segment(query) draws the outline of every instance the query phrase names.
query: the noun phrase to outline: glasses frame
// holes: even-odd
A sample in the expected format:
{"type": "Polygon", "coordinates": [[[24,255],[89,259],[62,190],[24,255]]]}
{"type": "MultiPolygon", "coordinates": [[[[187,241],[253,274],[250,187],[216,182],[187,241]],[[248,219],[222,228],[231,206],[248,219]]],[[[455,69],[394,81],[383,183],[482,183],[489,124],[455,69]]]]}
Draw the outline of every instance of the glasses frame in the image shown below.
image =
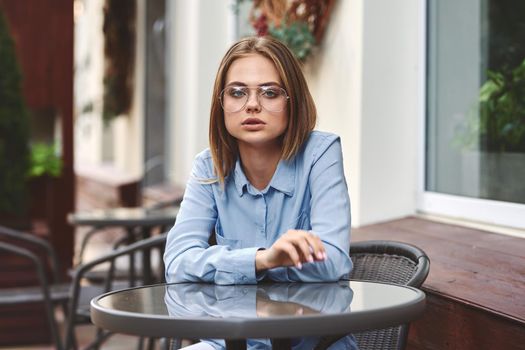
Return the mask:
{"type": "Polygon", "coordinates": [[[241,85],[231,85],[233,86],[228,86],[221,90],[219,97],[220,103],[223,111],[230,113],[234,113],[242,111],[246,106],[249,100],[250,95],[248,94],[244,103],[239,109],[232,111],[225,109],[224,104],[223,97],[226,90],[233,88],[237,88],[250,90],[256,90],[256,96],[257,104],[262,108],[269,112],[276,113],[283,112],[286,108],[286,103],[290,98],[285,89],[278,85],[249,86],[241,85]],[[282,91],[285,98],[284,108],[280,110],[271,110],[267,108],[261,103],[260,99],[260,95],[258,90],[262,89],[263,93],[265,88],[277,88],[282,91]]]}

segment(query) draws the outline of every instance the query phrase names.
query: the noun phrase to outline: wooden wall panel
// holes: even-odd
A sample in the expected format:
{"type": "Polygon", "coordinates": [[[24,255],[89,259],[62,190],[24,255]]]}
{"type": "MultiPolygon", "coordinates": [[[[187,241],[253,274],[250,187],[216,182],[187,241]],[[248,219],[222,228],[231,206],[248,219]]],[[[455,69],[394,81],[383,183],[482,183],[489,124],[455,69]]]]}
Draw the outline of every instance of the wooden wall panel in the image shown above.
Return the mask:
{"type": "Polygon", "coordinates": [[[516,350],[523,349],[525,344],[525,326],[520,323],[456,301],[436,295],[427,292],[427,308],[423,317],[411,324],[407,350],[437,350],[460,349],[470,350],[479,349],[497,349],[516,350]]]}
{"type": "Polygon", "coordinates": [[[15,42],[15,45],[23,76],[23,92],[30,111],[37,117],[39,111],[50,111],[60,119],[61,125],[63,172],[58,182],[52,202],[46,204],[53,207],[52,214],[47,223],[50,234],[50,240],[57,250],[64,270],[71,266],[73,253],[73,228],[66,223],[67,213],[74,211],[75,198],[73,160],[73,40],[74,36],[73,15],[73,0],[0,0],[0,5],[5,15],[15,42]]]}
{"type": "Polygon", "coordinates": [[[375,240],[390,240],[410,243],[423,249],[430,258],[430,272],[422,288],[427,296],[427,307],[423,317],[412,323],[407,349],[416,350],[459,349],[463,350],[486,349],[525,349],[525,243],[524,239],[453,225],[440,223],[413,217],[400,219],[354,229],[352,233],[352,241],[375,240]]]}
{"type": "MultiPolygon", "coordinates": [[[[16,51],[23,77],[23,90],[28,107],[35,119],[50,114],[60,119],[61,127],[63,171],[49,198],[39,198],[49,214],[41,226],[58,253],[64,276],[72,263],[74,243],[74,229],[67,224],[66,217],[68,213],[74,211],[75,196],[73,164],[73,55],[74,51],[73,0],[0,0],[0,7],[6,18],[15,42],[16,51]]],[[[0,346],[19,344],[49,343],[48,329],[42,306],[37,304],[27,304],[10,307],[3,307],[0,311],[0,346]]],[[[26,284],[30,273],[18,270],[19,274],[11,274],[19,279],[6,282],[2,286],[26,284]]],[[[1,262],[9,272],[23,267],[15,262],[12,267],[9,260],[1,262]]]]}

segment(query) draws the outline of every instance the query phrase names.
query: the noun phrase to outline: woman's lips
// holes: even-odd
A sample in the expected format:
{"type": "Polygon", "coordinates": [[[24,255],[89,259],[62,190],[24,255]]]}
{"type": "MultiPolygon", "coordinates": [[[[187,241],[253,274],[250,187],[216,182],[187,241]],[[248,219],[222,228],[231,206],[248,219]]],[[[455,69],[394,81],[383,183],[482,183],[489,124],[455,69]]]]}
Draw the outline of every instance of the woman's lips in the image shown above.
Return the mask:
{"type": "Polygon", "coordinates": [[[266,124],[263,121],[257,118],[246,118],[242,123],[242,125],[251,125],[266,124]]]}
{"type": "Polygon", "coordinates": [[[261,120],[257,118],[248,118],[244,120],[243,121],[241,125],[244,130],[251,131],[258,131],[264,128],[264,127],[266,123],[261,120]]]}

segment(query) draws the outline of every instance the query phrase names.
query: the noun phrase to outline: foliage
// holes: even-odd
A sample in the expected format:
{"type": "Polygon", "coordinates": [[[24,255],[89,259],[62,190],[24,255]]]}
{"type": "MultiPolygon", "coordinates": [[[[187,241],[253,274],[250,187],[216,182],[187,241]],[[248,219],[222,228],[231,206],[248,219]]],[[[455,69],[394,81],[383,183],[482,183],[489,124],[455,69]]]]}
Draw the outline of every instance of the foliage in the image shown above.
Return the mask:
{"type": "Polygon", "coordinates": [[[53,177],[59,177],[61,173],[62,169],[62,160],[58,154],[55,146],[43,143],[38,143],[31,146],[31,159],[30,166],[28,174],[29,177],[37,177],[47,175],[53,177]]]}
{"type": "Polygon", "coordinates": [[[251,2],[251,8],[249,14],[249,21],[258,36],[264,36],[269,35],[281,41],[286,44],[299,60],[305,61],[312,52],[314,47],[320,44],[324,32],[327,25],[335,0],[290,0],[286,1],[280,0],[236,0],[231,8],[235,14],[239,15],[241,6],[245,3],[251,2]]]}
{"type": "Polygon", "coordinates": [[[286,44],[299,60],[303,60],[307,58],[316,43],[314,36],[311,33],[307,24],[303,22],[293,22],[288,24],[284,21],[280,27],[272,26],[269,27],[269,33],[270,35],[286,44]]]}
{"type": "Polygon", "coordinates": [[[21,75],[15,52],[14,44],[9,32],[6,20],[0,10],[0,212],[15,214],[20,214],[24,212],[27,202],[26,175],[29,164],[29,129],[28,112],[22,94],[21,75]]]}
{"type": "Polygon", "coordinates": [[[496,72],[488,71],[488,80],[481,86],[479,94],[479,113],[471,113],[457,136],[457,140],[466,148],[474,148],[478,146],[480,150],[491,152],[520,152],[525,153],[525,58],[518,66],[508,71],[496,72]]]}

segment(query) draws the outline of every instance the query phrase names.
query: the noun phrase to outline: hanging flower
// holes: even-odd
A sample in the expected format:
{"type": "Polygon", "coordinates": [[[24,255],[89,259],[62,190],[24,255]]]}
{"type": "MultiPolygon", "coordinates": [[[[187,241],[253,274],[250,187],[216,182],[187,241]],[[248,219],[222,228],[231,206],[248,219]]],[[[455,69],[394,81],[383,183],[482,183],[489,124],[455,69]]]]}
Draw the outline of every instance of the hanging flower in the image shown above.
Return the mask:
{"type": "MultiPolygon", "coordinates": [[[[285,43],[294,53],[301,60],[305,60],[310,54],[315,46],[320,44],[325,29],[334,4],[336,0],[253,0],[252,6],[249,13],[249,21],[258,36],[264,36],[269,35],[285,43]]],[[[235,8],[237,14],[239,5],[246,0],[237,0],[235,8]]]]}

